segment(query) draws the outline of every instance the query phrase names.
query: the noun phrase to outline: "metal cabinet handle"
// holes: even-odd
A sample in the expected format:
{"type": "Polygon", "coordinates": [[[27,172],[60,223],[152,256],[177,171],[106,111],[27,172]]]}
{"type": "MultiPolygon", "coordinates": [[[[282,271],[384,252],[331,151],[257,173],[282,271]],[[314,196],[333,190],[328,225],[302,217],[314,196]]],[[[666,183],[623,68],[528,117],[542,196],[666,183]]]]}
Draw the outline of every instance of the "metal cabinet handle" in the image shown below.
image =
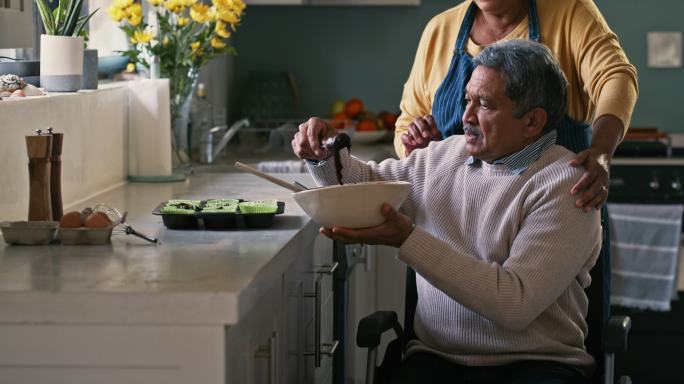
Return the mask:
{"type": "Polygon", "coordinates": [[[372,268],[372,261],[375,254],[375,246],[363,245],[359,248],[352,249],[352,255],[354,258],[354,264],[364,264],[364,271],[369,272],[372,268]]]}
{"type": "Polygon", "coordinates": [[[331,265],[324,265],[319,268],[321,269],[316,270],[315,273],[321,275],[332,275],[339,266],[339,262],[335,262],[331,265]]]}
{"type": "Polygon", "coordinates": [[[260,347],[257,349],[254,355],[255,359],[258,358],[268,358],[268,384],[277,384],[277,377],[278,379],[277,370],[277,333],[273,332],[266,346],[260,347]]]}
{"type": "Polygon", "coordinates": [[[321,366],[322,355],[333,356],[339,344],[338,340],[333,340],[332,344],[328,343],[321,343],[321,289],[321,280],[324,274],[332,275],[339,265],[340,263],[336,262],[329,266],[324,266],[316,272],[319,276],[316,278],[315,285],[315,291],[312,293],[305,293],[303,297],[314,298],[314,305],[315,309],[314,318],[314,327],[315,331],[314,336],[314,352],[305,352],[305,355],[314,357],[315,368],[321,366]]]}

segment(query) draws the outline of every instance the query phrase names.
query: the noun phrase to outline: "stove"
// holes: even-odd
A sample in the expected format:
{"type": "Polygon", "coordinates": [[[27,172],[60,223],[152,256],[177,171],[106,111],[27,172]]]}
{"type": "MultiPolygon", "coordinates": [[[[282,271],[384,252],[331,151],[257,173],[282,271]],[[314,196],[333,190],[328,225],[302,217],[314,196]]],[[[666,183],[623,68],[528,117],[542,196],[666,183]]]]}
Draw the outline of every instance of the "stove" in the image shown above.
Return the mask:
{"type": "MultiPolygon", "coordinates": [[[[663,312],[636,310],[619,307],[612,307],[611,312],[617,315],[629,315],[632,319],[633,325],[629,335],[628,349],[615,362],[619,371],[629,375],[634,382],[642,382],[652,384],[661,384],[681,382],[681,357],[684,353],[684,277],[684,270],[680,262],[679,294],[680,300],[672,301],[672,311],[663,312]]],[[[681,150],[673,149],[668,153],[651,146],[641,146],[638,152],[640,157],[617,157],[613,159],[611,167],[611,181],[608,202],[617,203],[650,204],[684,204],[684,156],[680,158],[681,150]],[[675,154],[675,157],[667,157],[666,154],[675,154]]]]}
{"type": "Polygon", "coordinates": [[[610,186],[608,201],[617,203],[662,204],[684,204],[684,157],[672,158],[614,158],[611,165],[610,186]]]}

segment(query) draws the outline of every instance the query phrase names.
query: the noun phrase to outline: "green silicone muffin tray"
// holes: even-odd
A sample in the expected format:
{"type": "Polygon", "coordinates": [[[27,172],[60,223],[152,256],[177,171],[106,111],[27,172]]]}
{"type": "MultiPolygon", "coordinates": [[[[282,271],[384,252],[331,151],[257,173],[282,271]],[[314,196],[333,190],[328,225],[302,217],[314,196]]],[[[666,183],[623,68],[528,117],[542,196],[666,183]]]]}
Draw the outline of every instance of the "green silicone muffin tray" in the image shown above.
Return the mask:
{"type": "Polygon", "coordinates": [[[240,199],[208,199],[195,201],[194,208],[185,207],[180,210],[164,210],[168,202],[186,202],[190,200],[171,200],[162,202],[153,210],[152,214],[161,216],[164,225],[170,229],[181,229],[185,230],[193,229],[225,230],[247,228],[267,228],[272,227],[275,221],[275,216],[284,213],[285,202],[272,201],[276,203],[275,211],[262,212],[260,205],[264,200],[256,200],[252,201],[240,199]],[[240,204],[243,204],[243,210],[240,209],[240,204]]]}

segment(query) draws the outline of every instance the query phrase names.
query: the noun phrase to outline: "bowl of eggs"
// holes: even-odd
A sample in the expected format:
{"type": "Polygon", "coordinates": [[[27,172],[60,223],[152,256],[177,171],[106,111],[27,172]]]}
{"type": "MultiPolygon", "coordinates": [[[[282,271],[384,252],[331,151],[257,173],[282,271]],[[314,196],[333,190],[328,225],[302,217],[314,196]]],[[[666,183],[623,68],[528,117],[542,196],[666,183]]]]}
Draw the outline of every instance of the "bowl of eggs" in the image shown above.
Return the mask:
{"type": "Polygon", "coordinates": [[[301,191],[293,194],[293,198],[306,213],[315,221],[324,227],[329,228],[336,226],[350,228],[363,228],[375,226],[383,223],[385,219],[381,211],[382,203],[388,203],[397,210],[408,196],[411,183],[403,181],[375,181],[350,184],[328,186],[301,191]]]}
{"type": "Polygon", "coordinates": [[[62,217],[59,223],[59,228],[58,237],[62,244],[67,245],[75,245],[82,244],[91,245],[106,244],[110,242],[111,236],[113,229],[118,223],[111,219],[105,212],[95,211],[89,208],[85,208],[84,210],[65,213],[62,217]]]}

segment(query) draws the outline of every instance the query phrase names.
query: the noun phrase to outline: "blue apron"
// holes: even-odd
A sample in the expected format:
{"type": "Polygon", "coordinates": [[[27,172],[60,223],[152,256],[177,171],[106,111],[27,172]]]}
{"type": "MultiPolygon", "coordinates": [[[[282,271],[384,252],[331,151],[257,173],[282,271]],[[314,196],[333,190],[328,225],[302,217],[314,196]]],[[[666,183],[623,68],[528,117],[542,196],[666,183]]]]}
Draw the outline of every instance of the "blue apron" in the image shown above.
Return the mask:
{"type": "MultiPolygon", "coordinates": [[[[444,138],[457,134],[463,134],[462,117],[465,110],[465,88],[475,67],[472,59],[466,51],[466,46],[475,17],[476,5],[472,2],[467,11],[458,34],[454,52],[448,73],[435,94],[432,113],[438,128],[444,138]]],[[[576,153],[589,148],[591,141],[591,128],[588,123],[576,121],[566,115],[557,126],[557,144],[561,145],[576,153]]],[[[599,262],[591,273],[601,275],[603,279],[603,291],[600,295],[604,311],[604,316],[608,316],[610,308],[609,302],[610,278],[610,251],[607,210],[605,203],[601,212],[601,219],[603,231],[603,242],[599,262]]],[[[530,0],[528,18],[529,41],[540,42],[538,15],[535,0],[530,0]]]]}

